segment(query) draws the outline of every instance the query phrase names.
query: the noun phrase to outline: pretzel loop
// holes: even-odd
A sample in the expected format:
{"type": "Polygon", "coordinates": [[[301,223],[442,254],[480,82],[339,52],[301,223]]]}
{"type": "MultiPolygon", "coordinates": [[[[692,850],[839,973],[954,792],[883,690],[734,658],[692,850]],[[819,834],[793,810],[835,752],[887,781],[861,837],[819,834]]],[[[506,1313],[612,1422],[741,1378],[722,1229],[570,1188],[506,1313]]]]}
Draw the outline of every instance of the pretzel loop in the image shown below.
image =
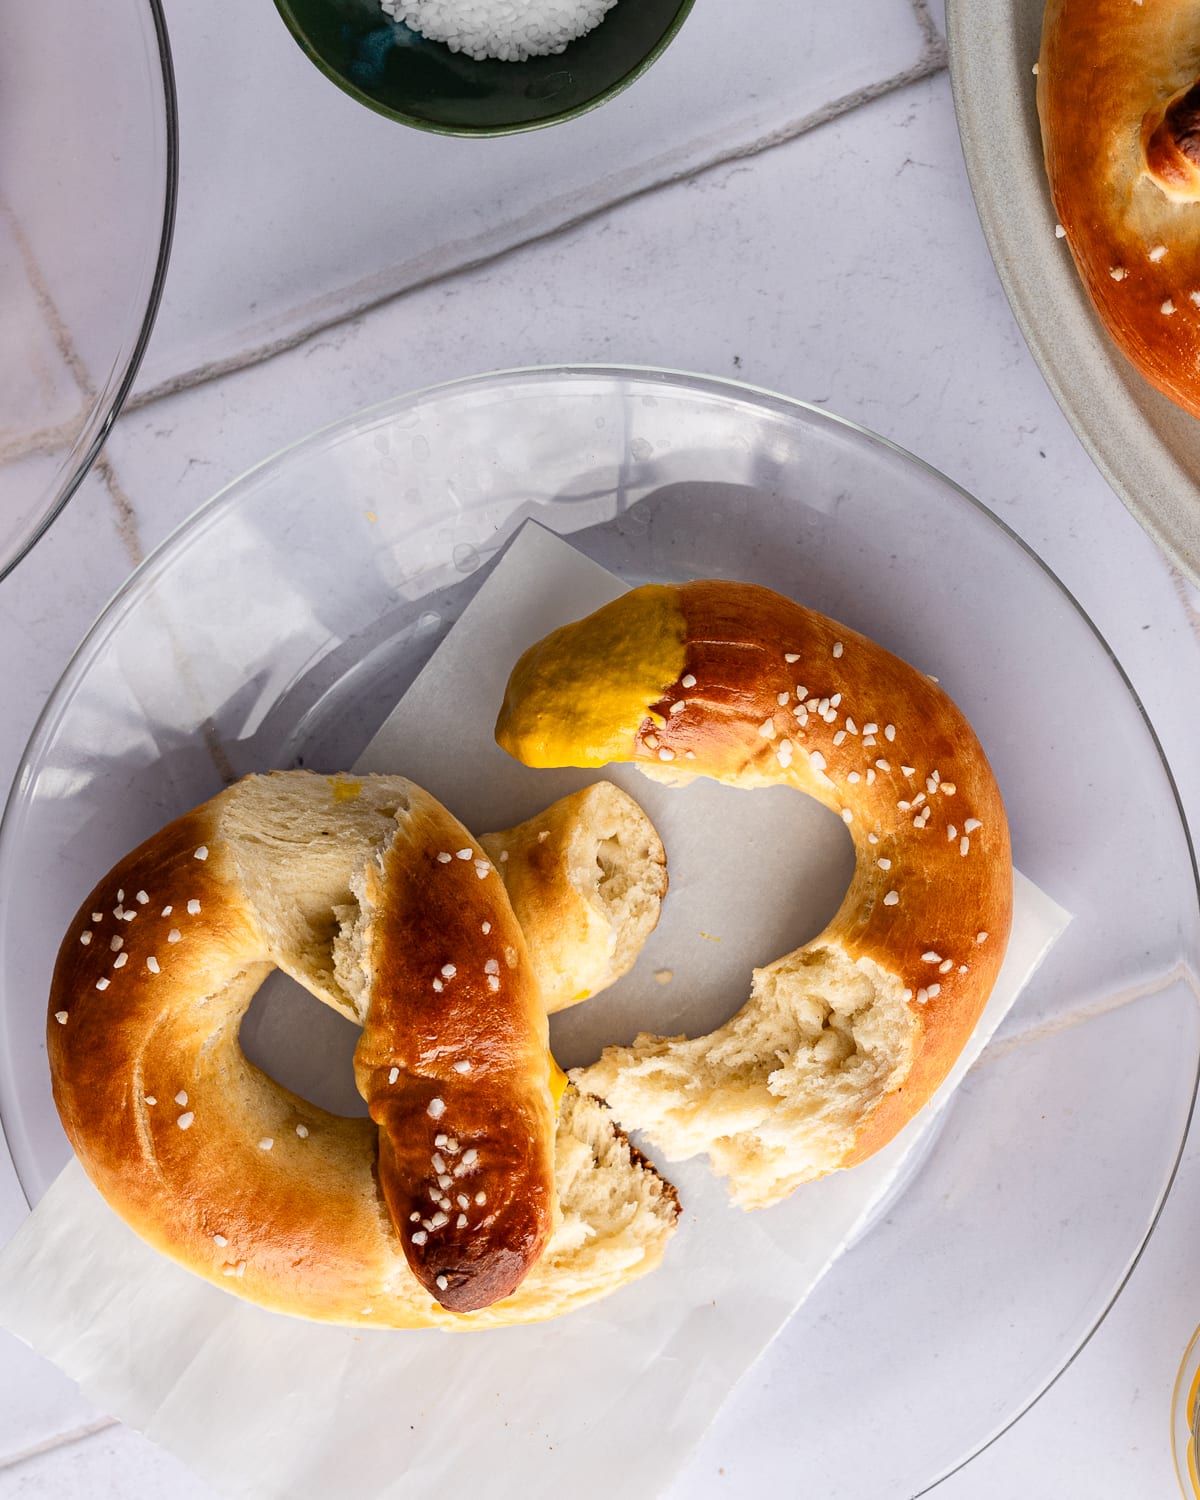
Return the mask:
{"type": "Polygon", "coordinates": [[[943,1080],[976,1024],[1000,967],[1011,923],[1012,871],[1005,809],[983,750],[962,714],[933,681],[861,635],[762,587],[721,581],[639,588],[529,648],[512,673],[496,730],[500,745],[530,765],[594,765],[610,760],[632,761],[649,775],[679,783],[703,774],[739,788],[787,784],[818,799],[844,819],[858,858],[847,896],[829,927],[802,948],[755,972],[750,1000],[724,1027],[699,1038],[639,1036],[631,1047],[608,1047],[599,1062],[572,1075],[580,1087],[606,1100],[626,1128],[641,1130],[669,1160],[707,1152],[744,1207],[765,1206],[831,1169],[860,1162],[891,1139],[943,1080]]]}

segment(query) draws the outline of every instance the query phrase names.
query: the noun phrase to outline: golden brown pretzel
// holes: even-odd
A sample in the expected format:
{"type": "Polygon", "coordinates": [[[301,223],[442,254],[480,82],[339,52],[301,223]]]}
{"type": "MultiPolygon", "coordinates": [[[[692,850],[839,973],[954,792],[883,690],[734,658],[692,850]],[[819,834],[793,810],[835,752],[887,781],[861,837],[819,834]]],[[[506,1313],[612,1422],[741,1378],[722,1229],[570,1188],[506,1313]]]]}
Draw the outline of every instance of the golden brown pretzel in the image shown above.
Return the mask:
{"type": "Polygon", "coordinates": [[[572,1098],[556,1124],[546,1020],[520,925],[490,862],[476,841],[430,796],[400,777],[330,778],[295,772],[244,780],[146,841],[98,884],[63,941],[53,983],[47,1039],[55,1099],[71,1143],[102,1194],[145,1239],[200,1274],[262,1305],[327,1321],[478,1327],[548,1316],[605,1292],[656,1264],[675,1219],[672,1195],[594,1111],[572,1098]],[[290,1093],[247,1062],[238,1043],[238,1023],[263,977],[275,966],[364,1025],[354,1069],[374,1121],[334,1117],[290,1093]],[[599,1181],[613,1204],[596,1208],[599,1181]],[[614,1210],[637,1225],[605,1223],[614,1210]],[[584,1227],[595,1243],[579,1254],[584,1227]]]}
{"type": "Polygon", "coordinates": [[[803,948],[756,972],[751,998],[739,1013],[713,1034],[695,1039],[639,1036],[631,1048],[607,1048],[599,1062],[572,1075],[580,1087],[606,1099],[625,1128],[643,1131],[672,1160],[706,1150],[744,1206],[764,1206],[824,1172],[863,1160],[891,1139],[941,1083],[975,1025],[1000,968],[1011,923],[1012,877],[1006,813],[984,753],[962,714],[933,681],[862,636],[767,589],[726,581],[635,589],[587,618],[554,632],[525,653],[512,673],[497,727],[498,743],[530,766],[597,765],[618,759],[678,781],[701,773],[742,788],[789,783],[840,813],[856,843],[857,863],[851,886],[830,927],[803,948]]]}
{"type": "Polygon", "coordinates": [[[1200,88],[1200,4],[1195,0],[1049,0],[1044,15],[1037,87],[1046,168],[1056,212],[1083,282],[1110,336],[1147,380],[1191,413],[1200,416],[1200,88]]]}

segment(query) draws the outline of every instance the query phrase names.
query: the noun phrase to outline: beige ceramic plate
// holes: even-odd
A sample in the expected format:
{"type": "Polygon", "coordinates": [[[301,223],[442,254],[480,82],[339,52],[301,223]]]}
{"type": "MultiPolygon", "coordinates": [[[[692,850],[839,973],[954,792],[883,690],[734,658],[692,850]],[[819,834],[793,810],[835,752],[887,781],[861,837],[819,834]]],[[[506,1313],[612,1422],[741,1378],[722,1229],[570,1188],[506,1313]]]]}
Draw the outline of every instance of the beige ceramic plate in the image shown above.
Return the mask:
{"type": "Polygon", "coordinates": [[[1200,424],[1150,387],[1112,346],[1078,280],[1066,243],[1055,236],[1055,215],[1044,175],[1032,69],[1039,53],[1042,0],[947,0],[947,17],[952,85],[963,149],[979,215],[998,273],[1024,335],[1056,399],[1100,470],[1147,532],[1195,581],[1200,582],[1200,424]]]}

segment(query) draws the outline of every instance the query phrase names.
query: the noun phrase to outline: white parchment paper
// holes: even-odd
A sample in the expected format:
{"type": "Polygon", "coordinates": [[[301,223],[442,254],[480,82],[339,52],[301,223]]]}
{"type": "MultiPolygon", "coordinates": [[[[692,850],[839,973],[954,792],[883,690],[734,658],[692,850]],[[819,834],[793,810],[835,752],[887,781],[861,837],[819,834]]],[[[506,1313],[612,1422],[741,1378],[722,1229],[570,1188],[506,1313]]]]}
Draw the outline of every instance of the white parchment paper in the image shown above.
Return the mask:
{"type": "MultiPolygon", "coordinates": [[[[935,1099],[891,1146],[862,1166],[801,1190],[783,1205],[753,1215],[734,1209],[702,1162],[665,1167],[685,1205],[680,1228],[659,1271],[593,1307],[545,1325],[466,1335],[340,1329],[284,1318],[242,1302],[154,1254],[110,1211],[73,1161],[0,1256],[0,1322],[75,1378],[89,1399],[181,1457],[221,1492],[263,1500],[376,1500],[441,1493],[530,1500],[654,1495],[668,1483],[736,1383],[886,1197],[919,1165],[947,1099],[1069,918],[1052,900],[1018,875],[1014,929],[1002,975],[971,1043],[935,1099]]],[[[641,1029],[700,1031],[726,1018],[746,997],[750,970],[816,934],[832,914],[849,879],[853,856],[841,820],[784,788],[745,793],[703,783],[671,790],[620,767],[601,773],[628,787],[655,820],[668,850],[672,884],[661,923],[632,975],[612,992],[554,1019],[553,1042],[560,1061],[573,1065],[641,1029]]],[[[614,597],[624,586],[550,533],[527,525],[358,763],[357,769],[403,773],[427,787],[478,833],[528,817],[596,773],[529,771],[496,749],[491,733],[508,671],[518,652],[548,630],[614,597]]]]}

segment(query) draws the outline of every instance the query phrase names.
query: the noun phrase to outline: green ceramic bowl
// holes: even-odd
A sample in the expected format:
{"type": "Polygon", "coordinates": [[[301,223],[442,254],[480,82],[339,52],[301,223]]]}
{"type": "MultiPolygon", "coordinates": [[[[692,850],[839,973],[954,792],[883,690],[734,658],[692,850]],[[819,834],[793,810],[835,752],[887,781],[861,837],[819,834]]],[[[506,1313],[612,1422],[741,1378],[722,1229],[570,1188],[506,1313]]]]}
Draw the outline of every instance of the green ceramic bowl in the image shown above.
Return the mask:
{"type": "Polygon", "coordinates": [[[692,8],[693,0],[618,0],[599,25],[555,56],[535,57],[523,62],[477,61],[426,38],[385,15],[377,0],[276,0],[277,8],[303,50],[325,75],[358,101],[393,120],[425,130],[464,136],[496,136],[539,128],[572,118],[610,99],[638,78],[665,49],[692,8]]]}

